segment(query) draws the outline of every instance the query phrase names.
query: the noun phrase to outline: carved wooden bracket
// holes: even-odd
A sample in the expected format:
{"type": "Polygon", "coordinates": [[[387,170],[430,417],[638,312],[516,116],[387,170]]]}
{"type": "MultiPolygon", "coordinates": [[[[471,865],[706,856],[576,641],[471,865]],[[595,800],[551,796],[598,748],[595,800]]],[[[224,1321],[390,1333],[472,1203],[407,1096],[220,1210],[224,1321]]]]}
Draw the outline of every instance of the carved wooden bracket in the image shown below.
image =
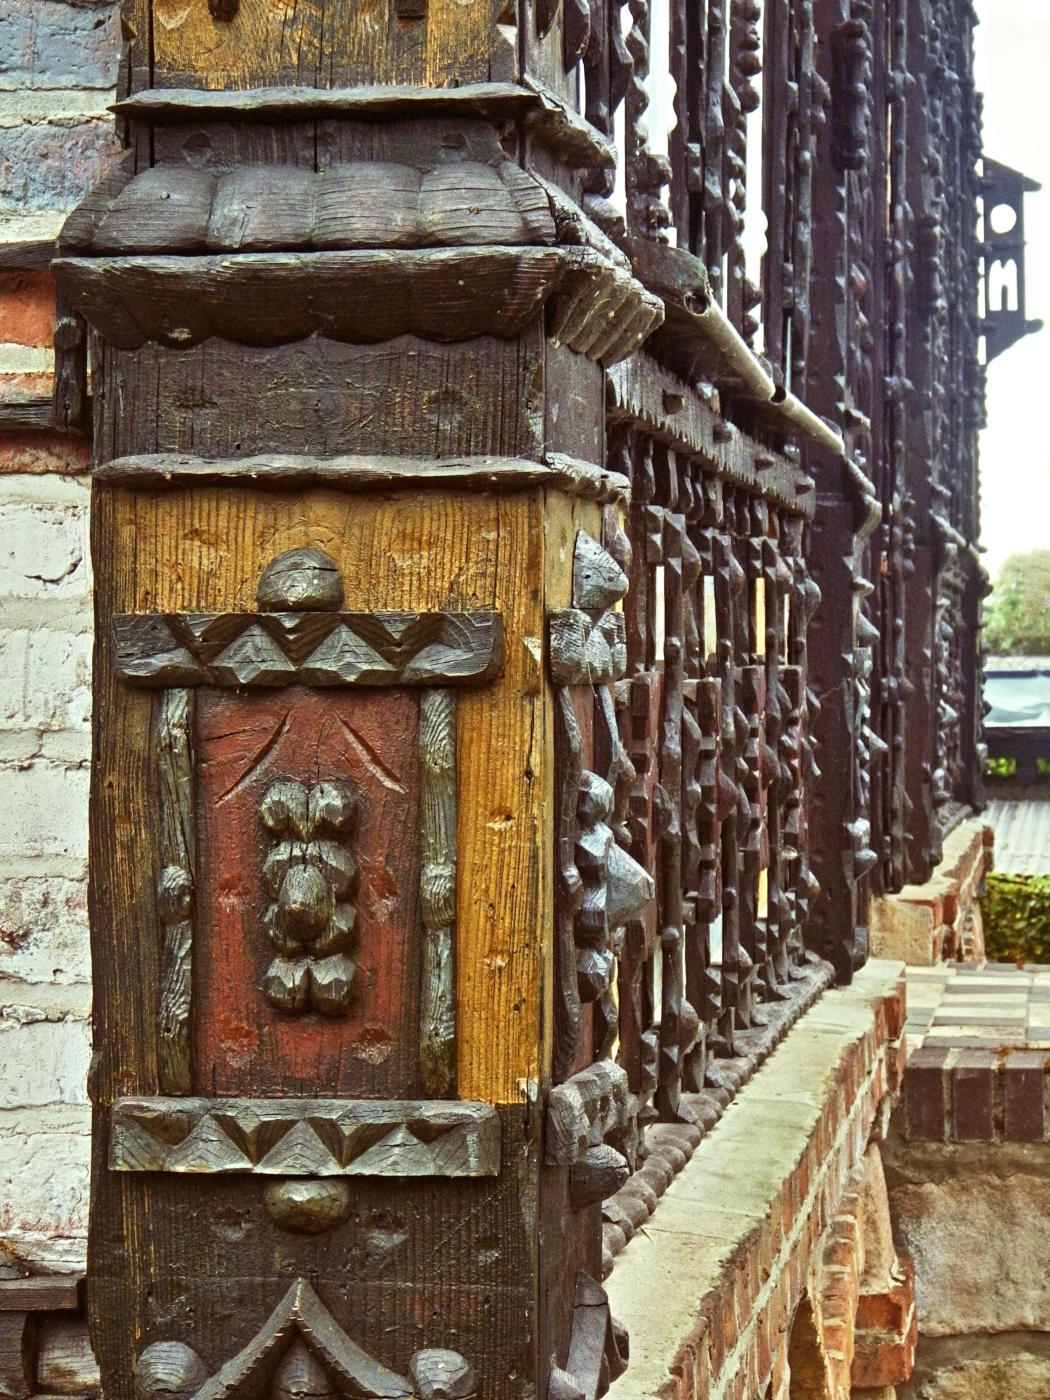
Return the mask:
{"type": "MultiPolygon", "coordinates": [[[[559,231],[546,187],[505,155],[491,136],[490,160],[448,160],[445,152],[421,153],[417,164],[354,160],[316,172],[296,165],[255,164],[222,171],[160,164],[135,174],[127,164],[113,173],[106,188],[75,212],[62,233],[60,258],[52,265],[70,318],[88,322],[111,346],[128,351],[150,342],[182,350],[214,337],[252,346],[286,345],[315,335],[342,342],[373,344],[409,334],[442,343],[484,336],[514,337],[552,301],[550,337],[595,360],[611,365],[633,353],[663,318],[663,304],[634,277],[624,255],[592,228],[594,246],[557,246],[559,231]]],[[[580,241],[578,226],[567,241],[580,241]]]]}
{"type": "Polygon", "coordinates": [[[473,1368],[457,1353],[441,1349],[423,1349],[412,1354],[407,1379],[389,1370],[352,1341],[304,1278],[295,1282],[252,1340],[209,1378],[206,1367],[195,1351],[182,1341],[156,1342],[143,1349],[134,1368],[135,1393],[139,1400],[285,1400],[308,1395],[313,1400],[335,1400],[341,1396],[356,1396],[368,1400],[468,1400],[477,1393],[473,1368]]]}

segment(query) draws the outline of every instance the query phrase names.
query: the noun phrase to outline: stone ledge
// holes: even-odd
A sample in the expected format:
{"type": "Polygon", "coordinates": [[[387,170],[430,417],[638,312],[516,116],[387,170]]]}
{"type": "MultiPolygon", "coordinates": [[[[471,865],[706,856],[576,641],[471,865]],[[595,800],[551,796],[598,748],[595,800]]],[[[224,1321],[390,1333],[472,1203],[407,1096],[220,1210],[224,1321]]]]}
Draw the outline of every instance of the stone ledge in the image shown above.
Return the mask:
{"type": "Polygon", "coordinates": [[[736,1056],[710,1061],[707,1067],[707,1088],[698,1093],[682,1094],[683,1122],[654,1125],[647,1134],[645,1162],[603,1206],[603,1245],[602,1278],[607,1278],[624,1246],[652,1215],[667,1188],[691,1158],[702,1138],[717,1125],[728,1105],[830,983],[833,973],[830,965],[811,955],[788,986],[786,999],[764,1005],[760,1010],[765,1023],[735,1034],[736,1056]]]}
{"type": "Polygon", "coordinates": [[[985,872],[992,867],[993,830],[977,818],[961,822],[945,840],[942,859],[927,883],[904,886],[900,892],[871,900],[869,918],[870,948],[874,957],[899,958],[912,966],[933,966],[947,959],[979,964],[984,958],[984,942],[978,894],[985,872]]]}
{"type": "Polygon", "coordinates": [[[869,962],[850,987],[829,992],[810,1010],[743,1090],[668,1189],[654,1218],[628,1243],[608,1286],[612,1311],[631,1333],[631,1365],[610,1392],[614,1400],[687,1400],[761,1394],[813,1265],[891,1087],[903,1018],[903,978],[900,963],[869,962]]]}

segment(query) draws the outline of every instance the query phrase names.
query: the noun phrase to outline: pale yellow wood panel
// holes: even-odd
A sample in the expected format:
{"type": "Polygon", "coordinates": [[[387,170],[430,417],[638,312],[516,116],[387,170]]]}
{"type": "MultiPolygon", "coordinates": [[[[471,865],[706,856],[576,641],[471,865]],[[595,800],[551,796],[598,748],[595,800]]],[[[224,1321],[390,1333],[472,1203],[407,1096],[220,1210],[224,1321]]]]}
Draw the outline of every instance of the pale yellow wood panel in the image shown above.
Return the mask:
{"type": "MultiPolygon", "coordinates": [[[[508,47],[495,22],[491,0],[432,0],[424,17],[398,19],[392,0],[242,0],[232,20],[214,20],[206,0],[152,0],[154,80],[159,87],[187,81],[208,89],[238,88],[286,82],[325,87],[375,83],[454,85],[487,79],[492,73],[491,46],[508,47]]],[[[148,0],[128,0],[141,8],[148,0]]]]}

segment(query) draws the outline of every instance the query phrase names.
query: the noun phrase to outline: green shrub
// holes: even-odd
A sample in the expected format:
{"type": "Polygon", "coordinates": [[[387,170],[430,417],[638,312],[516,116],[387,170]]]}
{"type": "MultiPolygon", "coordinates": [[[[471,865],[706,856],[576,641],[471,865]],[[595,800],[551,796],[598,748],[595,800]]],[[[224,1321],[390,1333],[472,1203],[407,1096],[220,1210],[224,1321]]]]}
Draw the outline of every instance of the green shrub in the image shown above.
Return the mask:
{"type": "Polygon", "coordinates": [[[1010,756],[988,757],[986,773],[989,778],[995,780],[1008,779],[1016,776],[1018,765],[1016,757],[1010,756]]]}
{"type": "Polygon", "coordinates": [[[992,871],[986,878],[986,890],[982,903],[986,951],[989,960],[1009,962],[1050,963],[1050,875],[1026,876],[992,871]]]}

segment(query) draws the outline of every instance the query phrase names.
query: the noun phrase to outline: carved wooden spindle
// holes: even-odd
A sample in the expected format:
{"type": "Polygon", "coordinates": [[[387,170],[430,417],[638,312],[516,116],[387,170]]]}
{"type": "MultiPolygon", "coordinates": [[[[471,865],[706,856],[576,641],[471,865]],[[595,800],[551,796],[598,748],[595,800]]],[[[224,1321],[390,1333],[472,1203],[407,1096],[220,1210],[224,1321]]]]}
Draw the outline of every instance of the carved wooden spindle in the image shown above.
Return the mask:
{"type": "Polygon", "coordinates": [[[192,987],[194,880],[196,854],[193,741],[194,700],[192,691],[172,690],[161,694],[153,731],[159,812],[157,908],[164,931],[160,998],[157,1015],[159,1087],[163,1093],[184,1094],[192,1090],[190,1023],[192,987]]]}
{"type": "Polygon", "coordinates": [[[422,691],[420,702],[420,748],[423,771],[422,794],[422,861],[420,877],[420,898],[424,936],[420,1053],[422,1083],[427,1093],[439,1098],[453,1092],[455,1081],[455,997],[453,948],[456,884],[456,699],[454,691],[439,689],[422,691]]]}

